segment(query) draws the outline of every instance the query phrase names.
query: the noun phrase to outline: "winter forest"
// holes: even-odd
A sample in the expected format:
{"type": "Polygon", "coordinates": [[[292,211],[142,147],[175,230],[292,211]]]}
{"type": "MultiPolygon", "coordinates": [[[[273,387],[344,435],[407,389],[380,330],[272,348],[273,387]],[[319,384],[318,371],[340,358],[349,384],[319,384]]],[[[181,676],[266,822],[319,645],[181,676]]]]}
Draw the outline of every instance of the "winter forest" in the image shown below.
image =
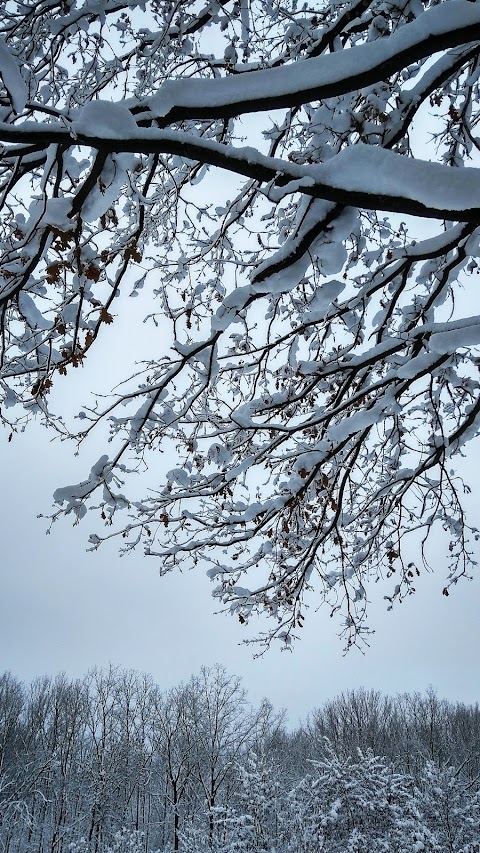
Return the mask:
{"type": "Polygon", "coordinates": [[[257,709],[251,706],[239,680],[217,665],[166,691],[135,671],[91,671],[84,679],[41,678],[26,687],[7,672],[0,677],[0,848],[3,853],[168,853],[230,853],[246,851],[262,853],[478,853],[480,845],[480,708],[442,701],[433,692],[389,697],[367,690],[350,691],[324,703],[293,730],[266,699],[257,709]]]}

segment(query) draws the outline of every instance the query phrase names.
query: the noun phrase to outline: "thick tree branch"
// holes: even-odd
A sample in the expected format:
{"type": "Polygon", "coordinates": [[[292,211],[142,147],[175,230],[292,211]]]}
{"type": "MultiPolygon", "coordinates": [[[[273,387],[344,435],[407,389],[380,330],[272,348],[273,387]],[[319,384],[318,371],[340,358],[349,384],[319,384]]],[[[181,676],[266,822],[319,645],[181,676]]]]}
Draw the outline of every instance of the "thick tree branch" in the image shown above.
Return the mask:
{"type": "Polygon", "coordinates": [[[224,78],[166,81],[157,93],[141,105],[131,104],[134,112],[148,109],[161,128],[177,122],[195,119],[228,118],[248,113],[292,107],[341,95],[370,86],[435,53],[475,42],[480,40],[480,11],[477,5],[466,0],[452,0],[426,10],[422,16],[393,34],[373,42],[288,65],[224,78]]]}

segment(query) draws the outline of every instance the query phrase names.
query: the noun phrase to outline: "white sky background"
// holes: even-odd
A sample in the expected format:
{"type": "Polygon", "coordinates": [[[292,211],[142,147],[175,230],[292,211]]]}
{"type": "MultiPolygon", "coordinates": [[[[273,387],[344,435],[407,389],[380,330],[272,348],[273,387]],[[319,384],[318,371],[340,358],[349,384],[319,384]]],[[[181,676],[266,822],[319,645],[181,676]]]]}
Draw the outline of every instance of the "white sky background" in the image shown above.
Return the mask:
{"type": "MultiPolygon", "coordinates": [[[[245,632],[236,619],[214,613],[219,604],[210,598],[211,584],[202,570],[160,578],[156,558],[144,558],[141,550],[120,560],[117,540],[92,553],[86,553],[88,535],[100,528],[90,512],[77,528],[62,520],[45,536],[46,522],[36,516],[51,511],[53,489],[86,478],[92,464],[108,449],[94,438],[76,460],[73,456],[75,445],[54,441],[46,430],[34,425],[8,445],[6,431],[0,431],[0,463],[3,483],[0,528],[2,547],[0,567],[0,671],[7,668],[22,679],[64,671],[70,676],[82,676],[90,667],[116,665],[150,673],[162,688],[173,686],[198,671],[202,665],[224,664],[230,672],[241,676],[254,704],[266,695],[278,709],[286,707],[292,725],[325,699],[345,690],[365,685],[389,693],[421,691],[431,685],[447,698],[470,703],[480,700],[480,569],[476,580],[459,584],[446,599],[442,594],[447,569],[442,542],[432,558],[437,573],[419,577],[416,594],[390,612],[382,596],[393,589],[394,583],[368,588],[371,624],[376,630],[364,655],[354,649],[346,657],[337,635],[339,624],[330,619],[327,607],[315,613],[315,599],[311,596],[302,640],[290,654],[275,644],[261,659],[252,658],[257,647],[240,645],[245,632]]],[[[158,335],[164,347],[161,330],[147,334],[139,319],[148,312],[143,295],[134,301],[124,291],[113,326],[103,328],[104,342],[94,346],[85,366],[70,374],[53,391],[62,410],[78,411],[87,400],[89,388],[111,390],[113,374],[125,375],[117,361],[122,357],[141,358],[158,335]],[[128,327],[133,315],[139,318],[133,336],[128,327]]],[[[471,523],[478,523],[480,444],[470,446],[466,469],[474,491],[467,504],[471,507],[471,523]]],[[[218,173],[223,190],[230,179],[225,173],[218,173]]],[[[250,635],[263,625],[253,620],[250,635]]],[[[251,144],[251,122],[244,120],[251,144]]],[[[467,287],[480,284],[471,277],[467,287]]]]}
{"type": "MultiPolygon", "coordinates": [[[[252,659],[256,647],[239,645],[246,631],[229,615],[213,615],[219,604],[210,599],[211,583],[201,570],[159,578],[157,559],[143,557],[142,551],[119,559],[118,539],[101,547],[98,552],[86,553],[88,533],[98,531],[98,514],[89,513],[76,528],[68,521],[59,521],[47,537],[45,519],[37,519],[38,512],[49,514],[54,488],[83,479],[105,448],[95,437],[76,460],[74,444],[60,443],[42,427],[34,425],[8,445],[6,432],[0,433],[0,461],[3,478],[3,507],[0,521],[3,547],[0,574],[0,669],[9,669],[22,679],[64,671],[71,676],[82,676],[90,667],[113,664],[150,673],[162,688],[173,686],[198,671],[202,665],[224,664],[230,672],[241,676],[254,704],[266,695],[277,708],[286,707],[292,725],[325,699],[345,690],[364,685],[388,693],[422,691],[431,684],[441,696],[473,704],[480,698],[478,617],[480,601],[480,579],[459,584],[447,599],[442,594],[447,564],[441,548],[431,561],[437,565],[436,575],[421,574],[415,595],[388,614],[383,595],[392,590],[392,582],[369,589],[371,622],[376,631],[364,656],[354,648],[345,658],[337,633],[339,626],[324,608],[315,613],[315,600],[311,598],[302,640],[291,654],[274,645],[261,659],[252,659]]],[[[54,389],[62,408],[76,413],[86,401],[89,387],[111,387],[111,378],[127,353],[142,357],[141,346],[154,343],[161,330],[148,334],[139,321],[134,335],[127,336],[129,321],[144,314],[144,299],[131,300],[124,293],[113,325],[104,329],[104,340],[85,366],[72,373],[54,389]]],[[[474,488],[479,451],[472,444],[467,467],[474,488]]],[[[474,515],[480,496],[478,488],[468,501],[474,515]]],[[[261,628],[260,622],[253,622],[253,629],[261,628]]]]}
{"type": "Polygon", "coordinates": [[[237,645],[245,634],[236,620],[225,615],[212,615],[215,606],[209,595],[209,580],[199,571],[159,578],[154,558],[143,558],[141,552],[119,560],[114,544],[94,553],[85,553],[88,517],[76,529],[62,523],[49,537],[44,534],[44,522],[35,518],[38,509],[48,509],[52,489],[64,477],[63,464],[68,465],[68,453],[48,442],[46,431],[36,430],[0,451],[4,475],[0,619],[0,664],[22,679],[63,670],[72,676],[82,675],[89,667],[113,664],[150,673],[163,689],[186,679],[204,664],[223,663],[229,671],[241,676],[254,704],[266,695],[277,708],[286,707],[292,723],[338,692],[363,685],[390,693],[421,690],[432,684],[443,697],[472,703],[479,699],[478,582],[460,584],[447,600],[442,594],[442,558],[439,554],[438,574],[421,577],[417,594],[388,614],[383,600],[370,609],[377,630],[365,655],[353,649],[345,658],[328,611],[309,611],[303,640],[291,654],[274,647],[261,659],[253,660],[251,647],[237,645]]]}

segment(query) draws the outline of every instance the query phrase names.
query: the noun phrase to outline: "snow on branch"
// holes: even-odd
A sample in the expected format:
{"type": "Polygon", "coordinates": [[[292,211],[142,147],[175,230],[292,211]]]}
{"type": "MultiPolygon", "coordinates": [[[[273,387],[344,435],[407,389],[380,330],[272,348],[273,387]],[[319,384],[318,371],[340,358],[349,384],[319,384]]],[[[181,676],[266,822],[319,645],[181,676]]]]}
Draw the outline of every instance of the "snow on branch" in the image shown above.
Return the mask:
{"type": "MultiPolygon", "coordinates": [[[[480,213],[480,168],[467,168],[463,170],[447,170],[440,164],[405,157],[394,152],[362,143],[343,149],[324,163],[307,167],[264,156],[254,149],[226,146],[211,140],[205,141],[190,134],[137,128],[131,113],[122,106],[97,101],[87,105],[71,127],[77,143],[103,151],[145,154],[176,154],[197,162],[210,165],[272,185],[267,191],[269,199],[280,201],[286,194],[301,193],[345,205],[437,219],[478,222],[480,213]]],[[[11,130],[9,125],[0,125],[0,138],[27,143],[32,137],[58,144],[69,144],[69,133],[46,125],[11,130]]]]}
{"type": "Polygon", "coordinates": [[[246,74],[214,79],[192,79],[166,80],[157,92],[141,106],[148,108],[161,126],[182,120],[231,117],[247,113],[298,106],[313,101],[335,97],[373,85],[400,71],[405,67],[441,51],[480,40],[480,12],[477,6],[469,0],[451,0],[426,10],[424,14],[385,39],[381,39],[346,50],[308,59],[293,66],[289,64],[281,67],[250,71],[246,74]]]}

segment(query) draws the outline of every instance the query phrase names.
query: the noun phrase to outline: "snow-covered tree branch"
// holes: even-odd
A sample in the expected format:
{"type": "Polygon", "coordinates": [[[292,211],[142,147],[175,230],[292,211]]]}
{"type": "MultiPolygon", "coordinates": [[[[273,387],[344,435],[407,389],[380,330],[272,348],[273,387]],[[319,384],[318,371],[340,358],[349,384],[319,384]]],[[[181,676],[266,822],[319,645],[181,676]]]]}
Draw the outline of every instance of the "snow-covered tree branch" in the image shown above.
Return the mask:
{"type": "MultiPolygon", "coordinates": [[[[8,438],[33,417],[80,443],[108,422],[110,444],[82,483],[56,490],[57,513],[83,518],[92,499],[100,528],[89,537],[93,548],[118,535],[126,552],[140,544],[168,571],[178,564],[203,566],[215,584],[213,594],[245,624],[253,611],[273,617],[265,641],[276,635],[288,643],[302,625],[309,596],[342,613],[346,644],[355,643],[366,629],[368,581],[393,576],[390,601],[409,595],[428,555],[428,534],[443,527],[448,561],[444,592],[470,569],[477,532],[468,525],[453,459],[479,430],[479,307],[473,304],[480,251],[479,74],[480,8],[467,0],[361,0],[298,8],[296,1],[222,0],[205,5],[189,0],[12,2],[0,12],[0,312],[0,415],[8,438]],[[128,312],[128,295],[145,301],[145,315],[161,330],[154,354],[106,400],[100,397],[83,406],[78,433],[58,401],[73,369],[93,359],[118,312],[128,312]],[[138,500],[128,488],[128,473],[154,461],[159,467],[155,491],[138,500]],[[165,471],[150,451],[161,449],[177,460],[165,471]]],[[[131,327],[131,342],[143,331],[131,327]]]]}

